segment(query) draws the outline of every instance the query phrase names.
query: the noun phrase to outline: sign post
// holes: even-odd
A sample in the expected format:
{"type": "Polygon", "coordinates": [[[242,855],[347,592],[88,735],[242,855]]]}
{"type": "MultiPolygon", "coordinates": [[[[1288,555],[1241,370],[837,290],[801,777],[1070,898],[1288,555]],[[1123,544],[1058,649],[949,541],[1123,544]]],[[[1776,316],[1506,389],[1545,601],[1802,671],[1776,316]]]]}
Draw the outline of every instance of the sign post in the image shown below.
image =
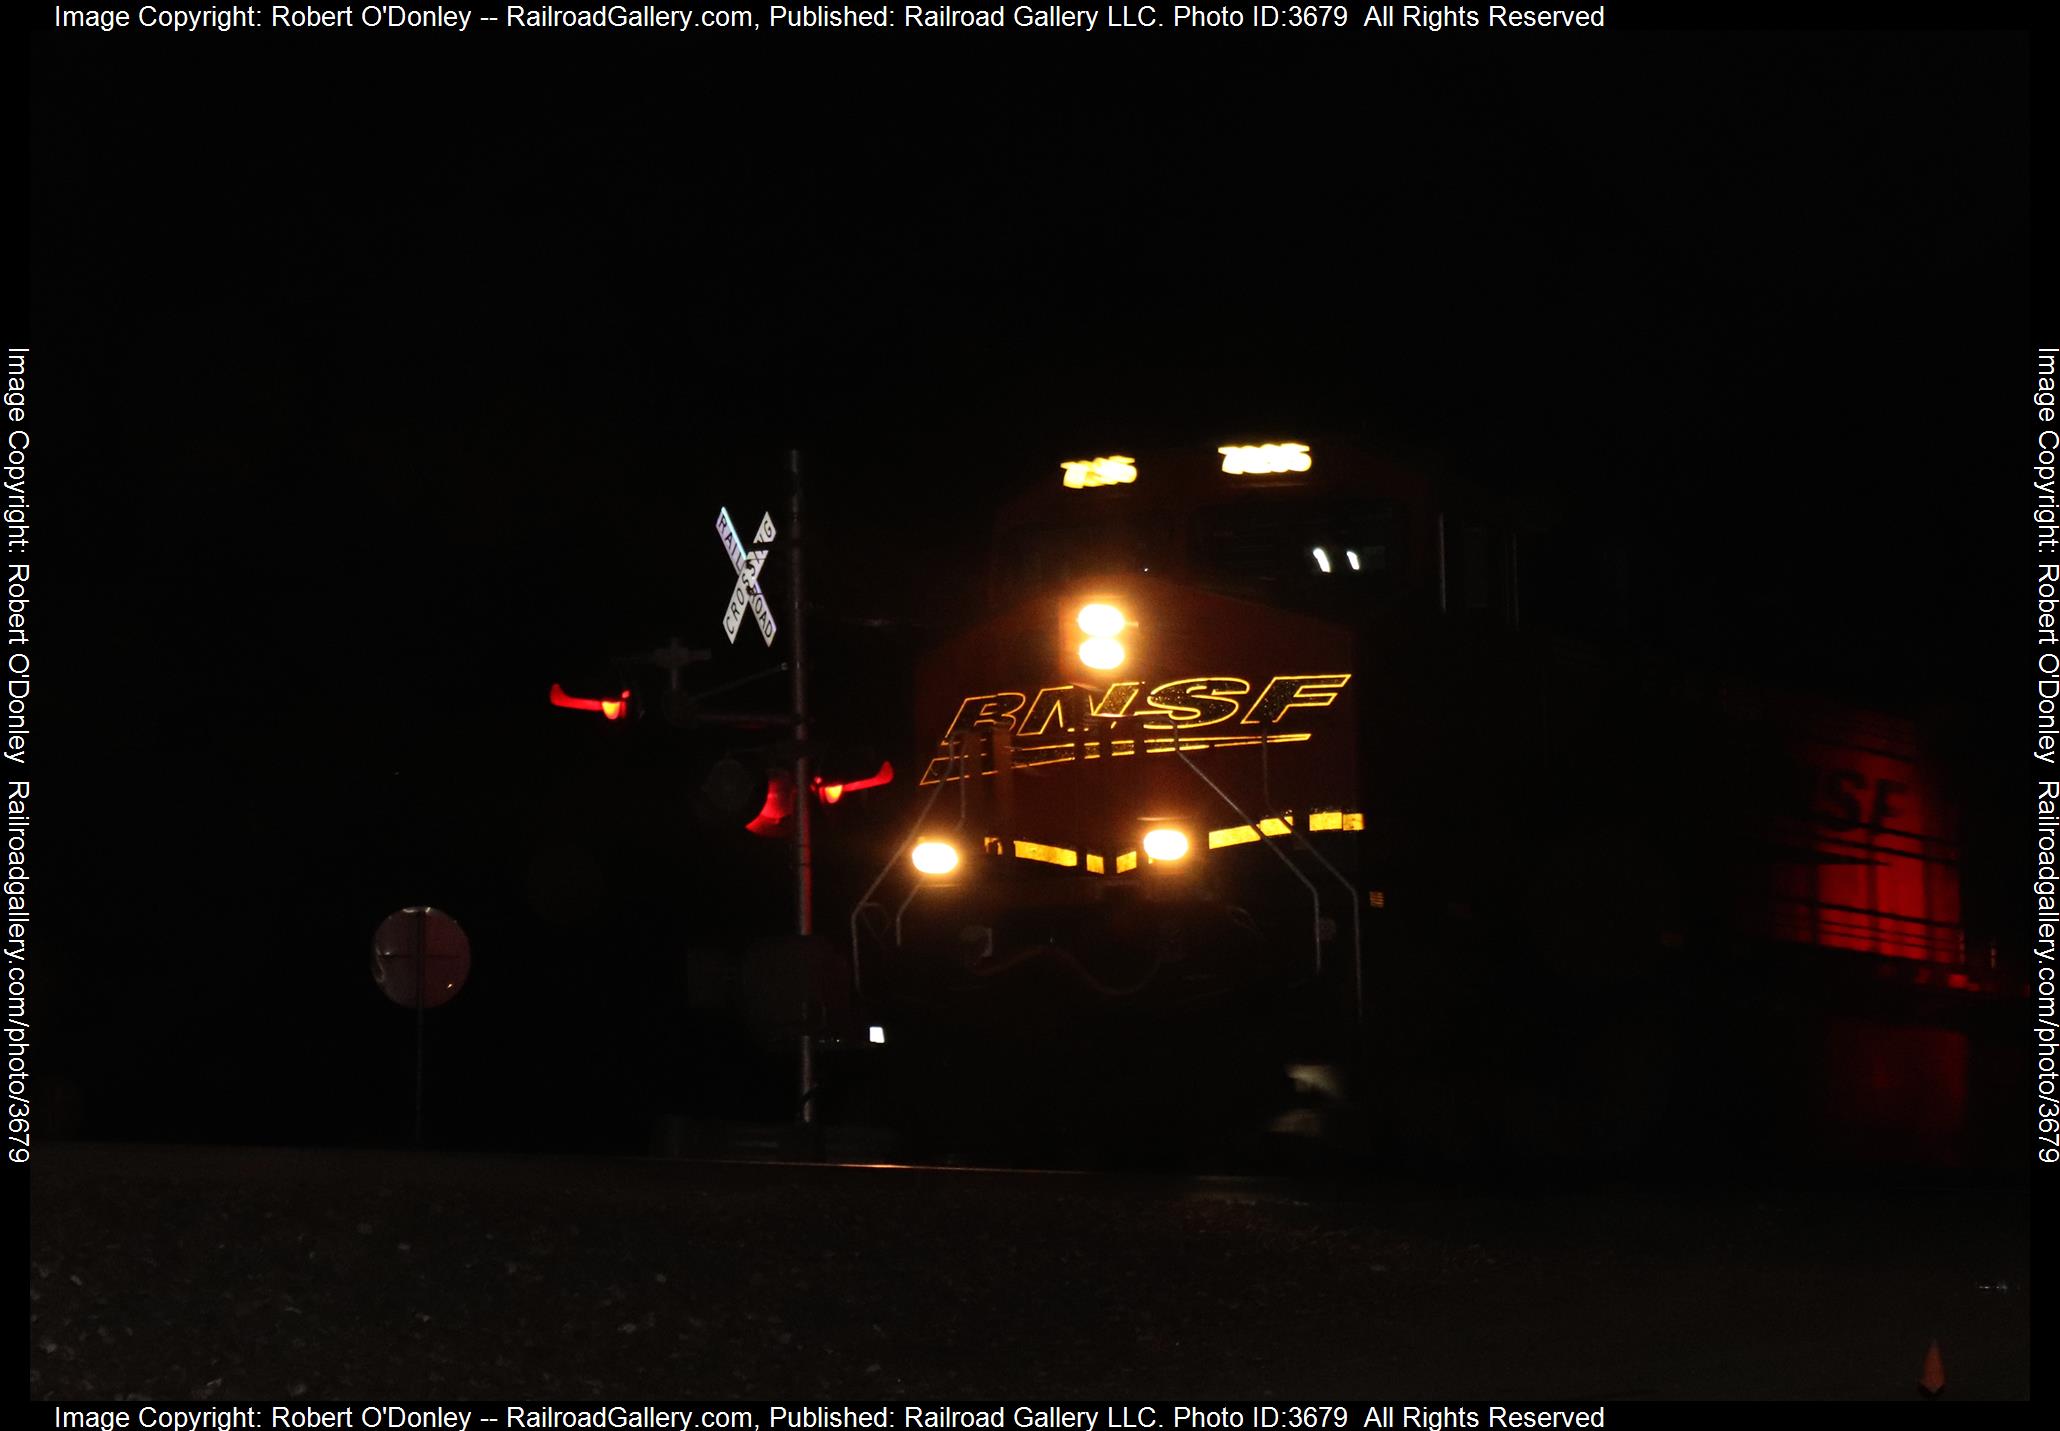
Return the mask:
{"type": "MultiPolygon", "coordinates": [[[[787,454],[789,493],[786,537],[779,548],[789,556],[787,623],[791,650],[786,664],[790,677],[793,758],[794,820],[795,931],[805,941],[813,932],[812,894],[813,866],[805,644],[805,595],[802,538],[802,484],[800,452],[790,449],[787,454]]],[[[763,515],[752,540],[762,546],[747,550],[726,508],[721,508],[715,528],[737,577],[723,621],[724,633],[734,645],[748,608],[768,649],[779,629],[758,581],[778,532],[769,511],[763,515]]],[[[816,1123],[815,1038],[808,1030],[810,992],[804,990],[798,1068],[798,1117],[805,1126],[816,1123]]]]}
{"type": "Polygon", "coordinates": [[[396,911],[381,922],[374,934],[372,970],[375,983],[394,1003],[414,1011],[415,1053],[413,1144],[419,1148],[425,1139],[423,1111],[427,1009],[447,1004],[463,986],[470,972],[470,942],[461,926],[449,915],[430,906],[412,906],[396,911]]]}

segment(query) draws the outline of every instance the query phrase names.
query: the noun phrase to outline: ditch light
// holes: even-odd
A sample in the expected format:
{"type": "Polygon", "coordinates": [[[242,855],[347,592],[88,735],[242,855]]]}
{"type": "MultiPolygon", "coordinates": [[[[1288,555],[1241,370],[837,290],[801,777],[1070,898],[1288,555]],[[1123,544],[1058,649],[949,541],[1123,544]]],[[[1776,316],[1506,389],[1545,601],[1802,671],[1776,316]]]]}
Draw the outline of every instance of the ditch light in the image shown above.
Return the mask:
{"type": "Polygon", "coordinates": [[[940,876],[948,874],[956,868],[959,862],[959,856],[955,847],[947,841],[928,839],[917,843],[910,854],[914,866],[920,873],[930,876],[940,876]]]}
{"type": "Polygon", "coordinates": [[[1189,839],[1182,830],[1162,825],[1147,832],[1142,841],[1143,850],[1154,862],[1168,863],[1180,860],[1188,854],[1190,847],[1189,839]]]}

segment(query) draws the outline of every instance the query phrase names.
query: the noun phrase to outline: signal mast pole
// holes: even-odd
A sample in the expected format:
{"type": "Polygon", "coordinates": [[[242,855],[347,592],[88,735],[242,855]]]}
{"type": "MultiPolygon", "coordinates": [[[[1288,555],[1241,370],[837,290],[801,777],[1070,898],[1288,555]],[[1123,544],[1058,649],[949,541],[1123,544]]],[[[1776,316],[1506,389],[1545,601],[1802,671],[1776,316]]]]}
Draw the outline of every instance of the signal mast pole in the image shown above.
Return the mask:
{"type": "MultiPolygon", "coordinates": [[[[813,881],[810,772],[807,716],[801,460],[799,450],[788,450],[790,485],[787,537],[790,551],[789,611],[791,696],[795,755],[793,768],[796,932],[805,942],[813,933],[812,888],[813,881]]],[[[805,1026],[811,1012],[804,1003],[804,1025],[799,1044],[799,1119],[805,1126],[817,1123],[814,1035],[805,1026]]],[[[804,1001],[812,1000],[812,992],[804,995],[804,1001]]]]}

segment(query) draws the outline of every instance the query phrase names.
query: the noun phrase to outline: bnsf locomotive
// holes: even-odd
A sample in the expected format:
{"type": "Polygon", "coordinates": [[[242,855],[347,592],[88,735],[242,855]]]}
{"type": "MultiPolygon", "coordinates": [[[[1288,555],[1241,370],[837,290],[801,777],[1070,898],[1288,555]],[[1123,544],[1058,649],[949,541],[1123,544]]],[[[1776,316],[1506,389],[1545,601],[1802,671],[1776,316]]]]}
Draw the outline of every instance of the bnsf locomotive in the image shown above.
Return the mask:
{"type": "Polygon", "coordinates": [[[862,1019],[881,1030],[895,1115],[940,1139],[1156,1140],[1296,1129],[1440,1157],[1647,1151],[1681,1135],[1949,1162],[1967,1157],[1984,1069],[1983,1021],[2008,979],[1962,917],[1957,806],[1914,722],[1639,662],[1544,627],[1525,606],[1530,517],[1483,493],[1331,444],[1268,440],[1069,460],[1000,514],[985,616],[920,660],[908,834],[850,915],[851,977],[862,1019]],[[1703,776],[1691,801],[1671,778],[1687,751],[1703,776]]]}

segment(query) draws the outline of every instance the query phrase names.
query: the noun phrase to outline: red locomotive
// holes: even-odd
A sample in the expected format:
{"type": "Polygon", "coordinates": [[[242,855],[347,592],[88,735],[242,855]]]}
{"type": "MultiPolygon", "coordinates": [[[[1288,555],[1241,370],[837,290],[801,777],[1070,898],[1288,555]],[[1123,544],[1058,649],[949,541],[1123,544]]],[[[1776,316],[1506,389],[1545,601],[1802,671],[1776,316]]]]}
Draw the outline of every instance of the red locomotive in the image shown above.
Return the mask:
{"type": "Polygon", "coordinates": [[[908,1100],[932,1109],[960,1097],[959,1124],[1039,1124],[1058,1137],[1112,1108],[1130,1130],[1246,1126],[1242,1114],[1447,1156],[1632,1151],[1697,1132],[1945,1162],[1968,1157],[1984,1063],[1981,1015],[2008,981],[1963,926],[1955,795],[1916,722],[1659,666],[1547,628],[1525,606],[1533,515],[1480,491],[1330,444],[1269,438],[1164,454],[1092,454],[1065,463],[1000,514],[987,614],[921,660],[912,828],[849,921],[857,996],[910,1069],[908,1100]]]}

